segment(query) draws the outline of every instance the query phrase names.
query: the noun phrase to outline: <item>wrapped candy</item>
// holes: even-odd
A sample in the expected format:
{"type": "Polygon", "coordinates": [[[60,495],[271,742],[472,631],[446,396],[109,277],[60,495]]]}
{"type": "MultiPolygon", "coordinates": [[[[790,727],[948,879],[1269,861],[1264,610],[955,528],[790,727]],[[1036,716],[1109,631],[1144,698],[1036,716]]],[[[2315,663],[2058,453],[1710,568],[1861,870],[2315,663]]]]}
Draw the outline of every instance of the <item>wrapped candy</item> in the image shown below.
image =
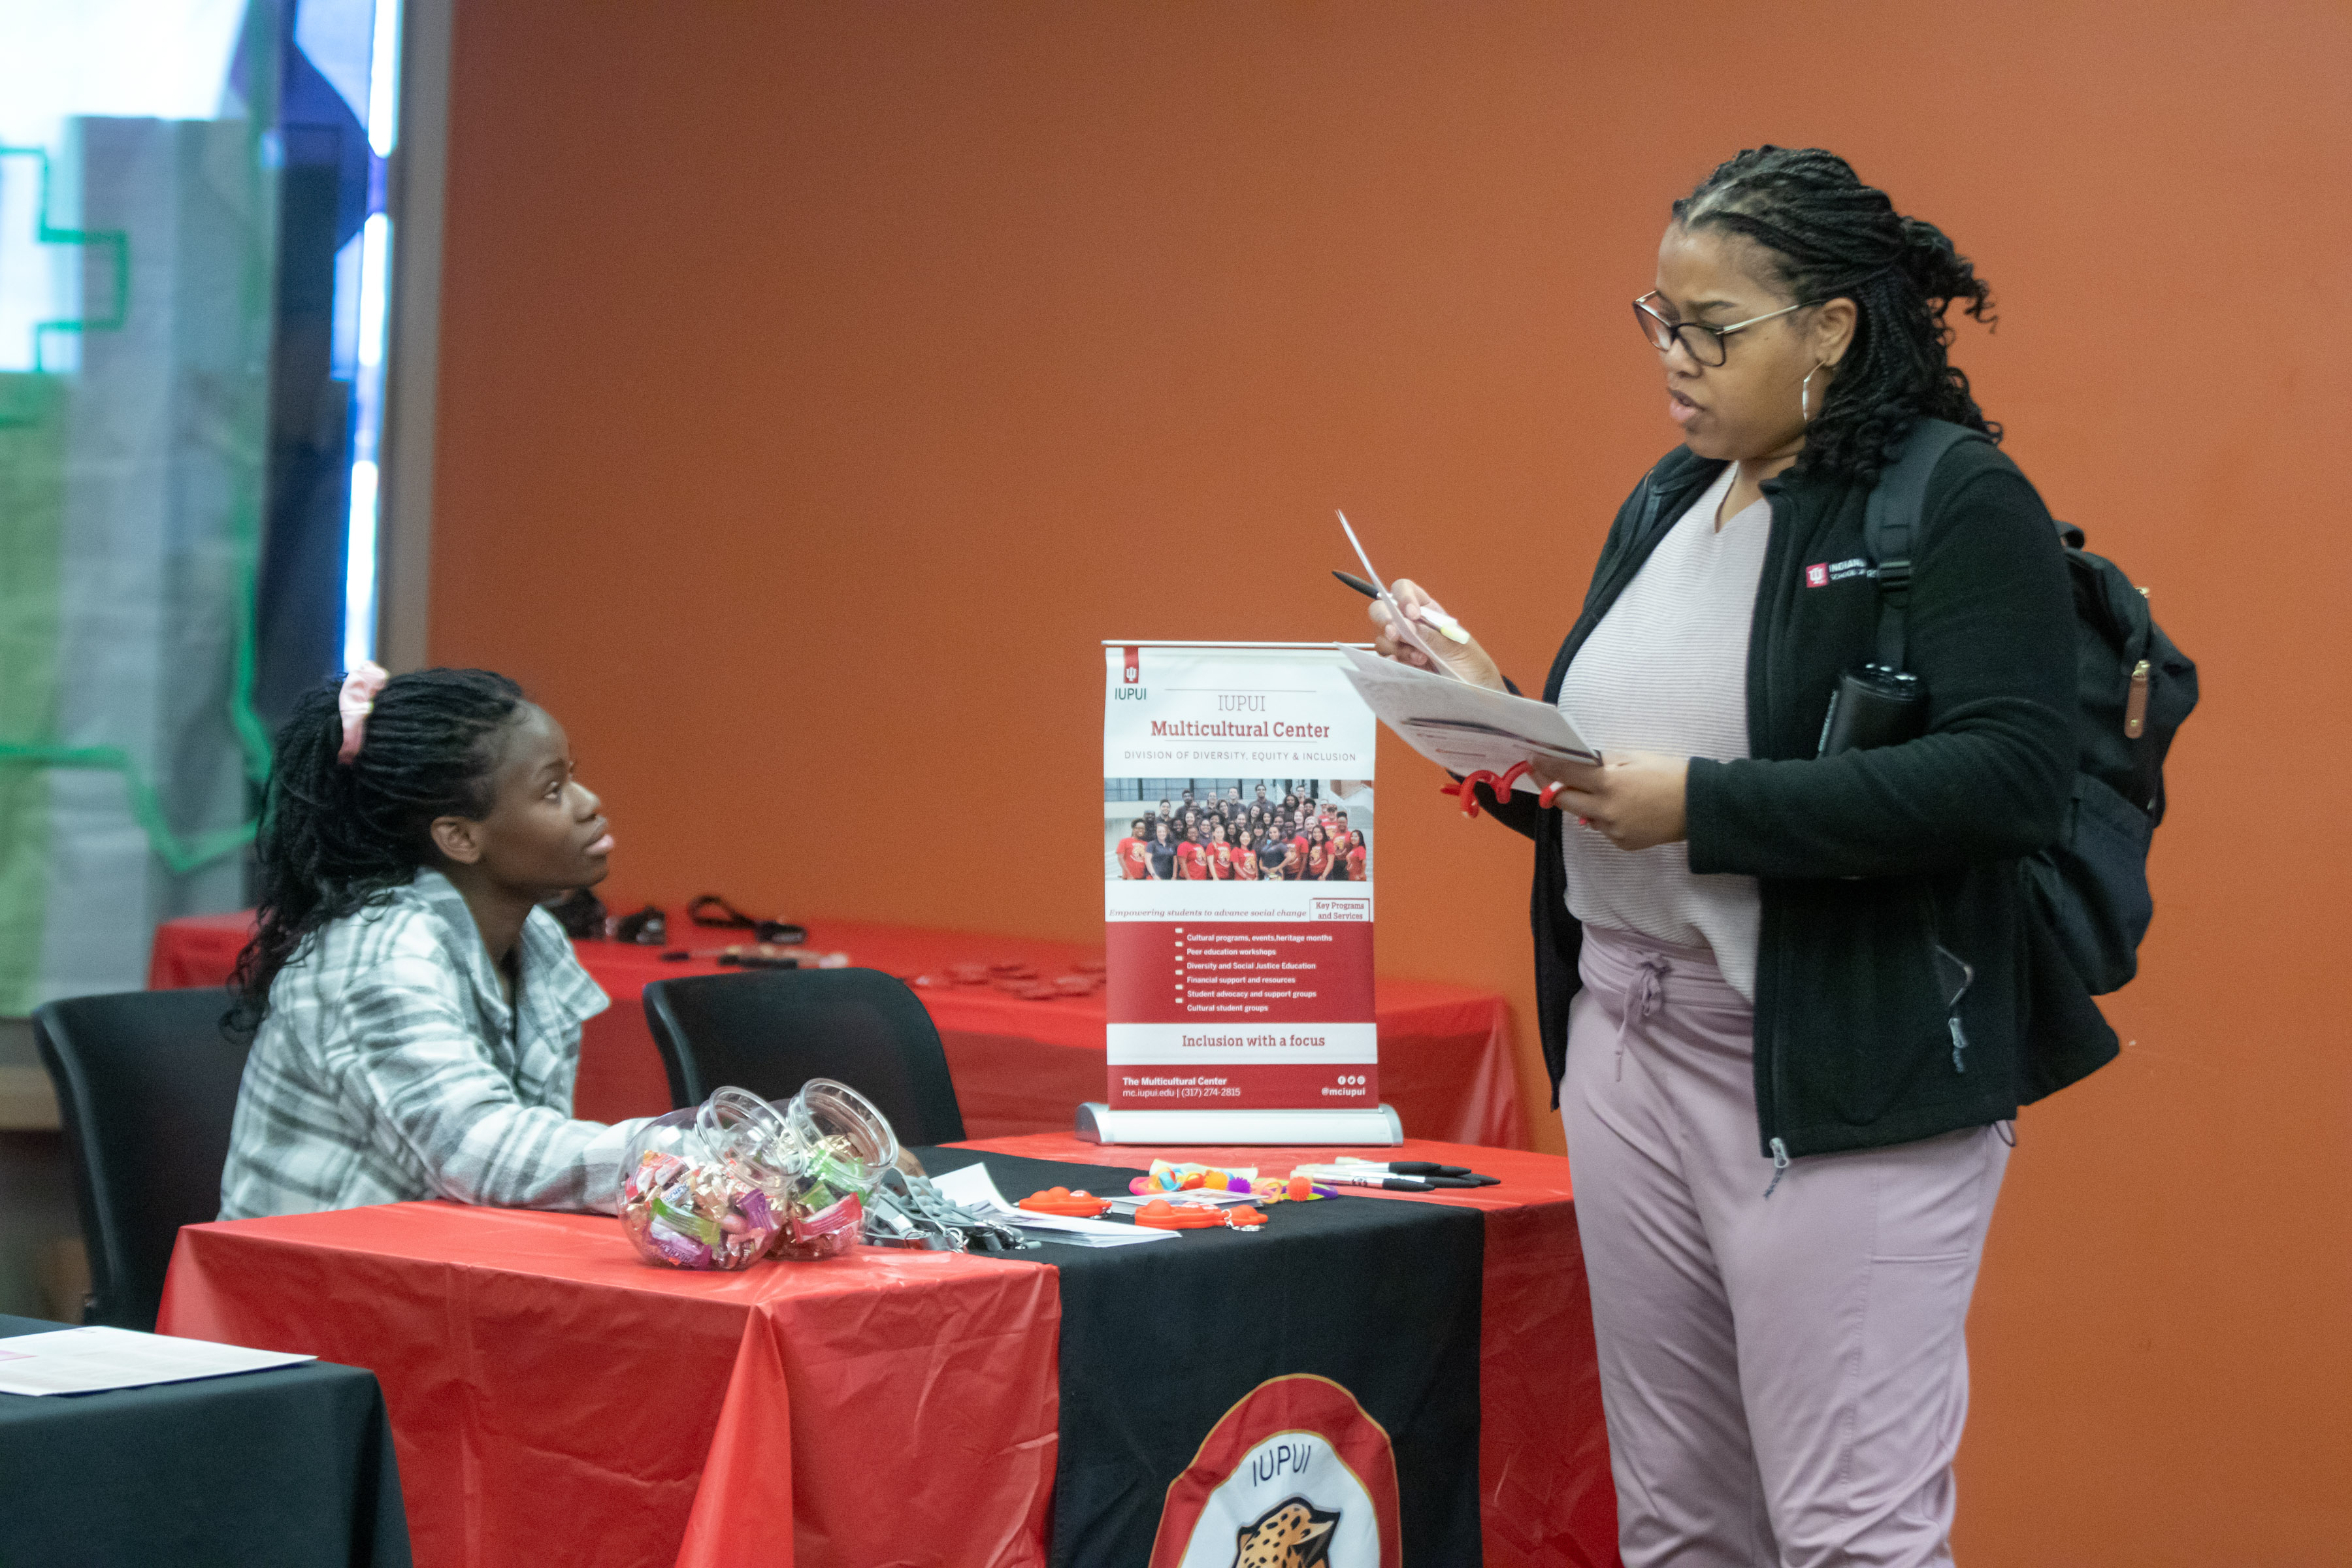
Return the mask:
{"type": "Polygon", "coordinates": [[[719,1088],[702,1105],[654,1119],[634,1139],[625,1157],[620,1211],[624,1230],[641,1257],[652,1264],[692,1269],[741,1269],[763,1257],[811,1259],[841,1256],[856,1246],[865,1219],[864,1198],[898,1154],[896,1138],[887,1119],[856,1091],[832,1080],[814,1079],[782,1109],[740,1088],[719,1088]]]}
{"type": "Polygon", "coordinates": [[[856,1090],[833,1079],[811,1079],[783,1110],[784,1226],[771,1245],[771,1256],[804,1260],[837,1257],[856,1246],[865,1220],[865,1201],[877,1181],[897,1160],[898,1147],[894,1131],[881,1112],[856,1090]]]}
{"type": "Polygon", "coordinates": [[[619,1205],[624,1231],[641,1257],[655,1264],[699,1270],[740,1270],[764,1255],[786,1224],[774,1198],[785,1177],[771,1153],[783,1130],[783,1121],[766,1102],[740,1089],[718,1089],[703,1106],[656,1117],[637,1133],[625,1154],[619,1205]]]}

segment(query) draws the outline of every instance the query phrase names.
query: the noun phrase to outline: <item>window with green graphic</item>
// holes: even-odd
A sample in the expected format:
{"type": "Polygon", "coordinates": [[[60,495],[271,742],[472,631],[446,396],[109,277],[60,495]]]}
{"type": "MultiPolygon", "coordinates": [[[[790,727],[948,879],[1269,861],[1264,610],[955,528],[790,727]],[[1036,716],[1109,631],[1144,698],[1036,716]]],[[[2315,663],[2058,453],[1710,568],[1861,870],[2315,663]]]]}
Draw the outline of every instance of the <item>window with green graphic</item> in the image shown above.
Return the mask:
{"type": "Polygon", "coordinates": [[[283,13],[276,6],[207,0],[0,0],[0,1013],[18,1015],[51,996],[138,986],[156,920],[242,903],[252,786],[268,770],[268,738],[252,708],[255,586],[262,538],[279,164],[276,109],[283,13]]]}

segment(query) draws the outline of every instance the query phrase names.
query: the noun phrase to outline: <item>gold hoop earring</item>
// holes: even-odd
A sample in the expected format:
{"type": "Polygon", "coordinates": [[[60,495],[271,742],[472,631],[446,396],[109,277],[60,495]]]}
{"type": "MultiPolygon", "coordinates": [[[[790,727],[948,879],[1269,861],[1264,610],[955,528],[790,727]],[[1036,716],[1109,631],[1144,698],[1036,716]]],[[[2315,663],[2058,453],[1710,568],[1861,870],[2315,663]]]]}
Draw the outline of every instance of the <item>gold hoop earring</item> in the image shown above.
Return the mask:
{"type": "Polygon", "coordinates": [[[1807,374],[1801,384],[1801,411],[1803,421],[1809,425],[1811,416],[1810,411],[1810,382],[1812,375],[1827,366],[1827,362],[1819,362],[1807,374]]]}

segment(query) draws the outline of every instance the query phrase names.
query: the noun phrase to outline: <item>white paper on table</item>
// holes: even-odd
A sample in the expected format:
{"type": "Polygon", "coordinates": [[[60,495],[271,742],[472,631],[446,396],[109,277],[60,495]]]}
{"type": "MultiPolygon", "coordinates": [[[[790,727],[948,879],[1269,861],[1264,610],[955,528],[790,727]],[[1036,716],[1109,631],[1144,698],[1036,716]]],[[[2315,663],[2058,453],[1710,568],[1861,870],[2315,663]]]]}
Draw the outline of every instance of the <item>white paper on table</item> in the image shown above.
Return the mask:
{"type": "MultiPolygon", "coordinates": [[[[1378,718],[1423,756],[1458,775],[1482,770],[1500,774],[1517,763],[1540,758],[1597,763],[1601,756],[1558,706],[1433,675],[1347,645],[1338,645],[1346,658],[1346,678],[1378,718]]],[[[1538,794],[1540,784],[1524,774],[1514,784],[1518,789],[1538,794]]]]}
{"type": "Polygon", "coordinates": [[[0,1393],[36,1395],[89,1393],[240,1373],[312,1361],[313,1356],[265,1352],[202,1341],[143,1333],[108,1327],[84,1327],[0,1339],[0,1393]]]}
{"type": "Polygon", "coordinates": [[[1173,1238],[1173,1232],[1076,1216],[1053,1215],[1021,1209],[1004,1198],[983,1164],[977,1163],[929,1178],[941,1195],[950,1202],[1002,1223],[1064,1244],[1097,1247],[1114,1247],[1173,1238]]]}

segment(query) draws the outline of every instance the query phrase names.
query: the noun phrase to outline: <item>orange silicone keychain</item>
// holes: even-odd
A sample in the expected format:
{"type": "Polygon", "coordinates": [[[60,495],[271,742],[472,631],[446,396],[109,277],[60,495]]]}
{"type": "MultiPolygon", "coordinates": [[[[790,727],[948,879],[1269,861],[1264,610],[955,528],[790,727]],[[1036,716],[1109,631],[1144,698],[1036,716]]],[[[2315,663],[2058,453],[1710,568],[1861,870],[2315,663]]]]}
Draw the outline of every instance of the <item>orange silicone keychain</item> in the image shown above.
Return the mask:
{"type": "Polygon", "coordinates": [[[1027,1211],[1073,1217],[1093,1217],[1101,1215],[1109,1205],[1109,1199],[1097,1197],[1082,1189],[1075,1190],[1058,1186],[1037,1192],[1020,1201],[1016,1206],[1027,1211]]]}

